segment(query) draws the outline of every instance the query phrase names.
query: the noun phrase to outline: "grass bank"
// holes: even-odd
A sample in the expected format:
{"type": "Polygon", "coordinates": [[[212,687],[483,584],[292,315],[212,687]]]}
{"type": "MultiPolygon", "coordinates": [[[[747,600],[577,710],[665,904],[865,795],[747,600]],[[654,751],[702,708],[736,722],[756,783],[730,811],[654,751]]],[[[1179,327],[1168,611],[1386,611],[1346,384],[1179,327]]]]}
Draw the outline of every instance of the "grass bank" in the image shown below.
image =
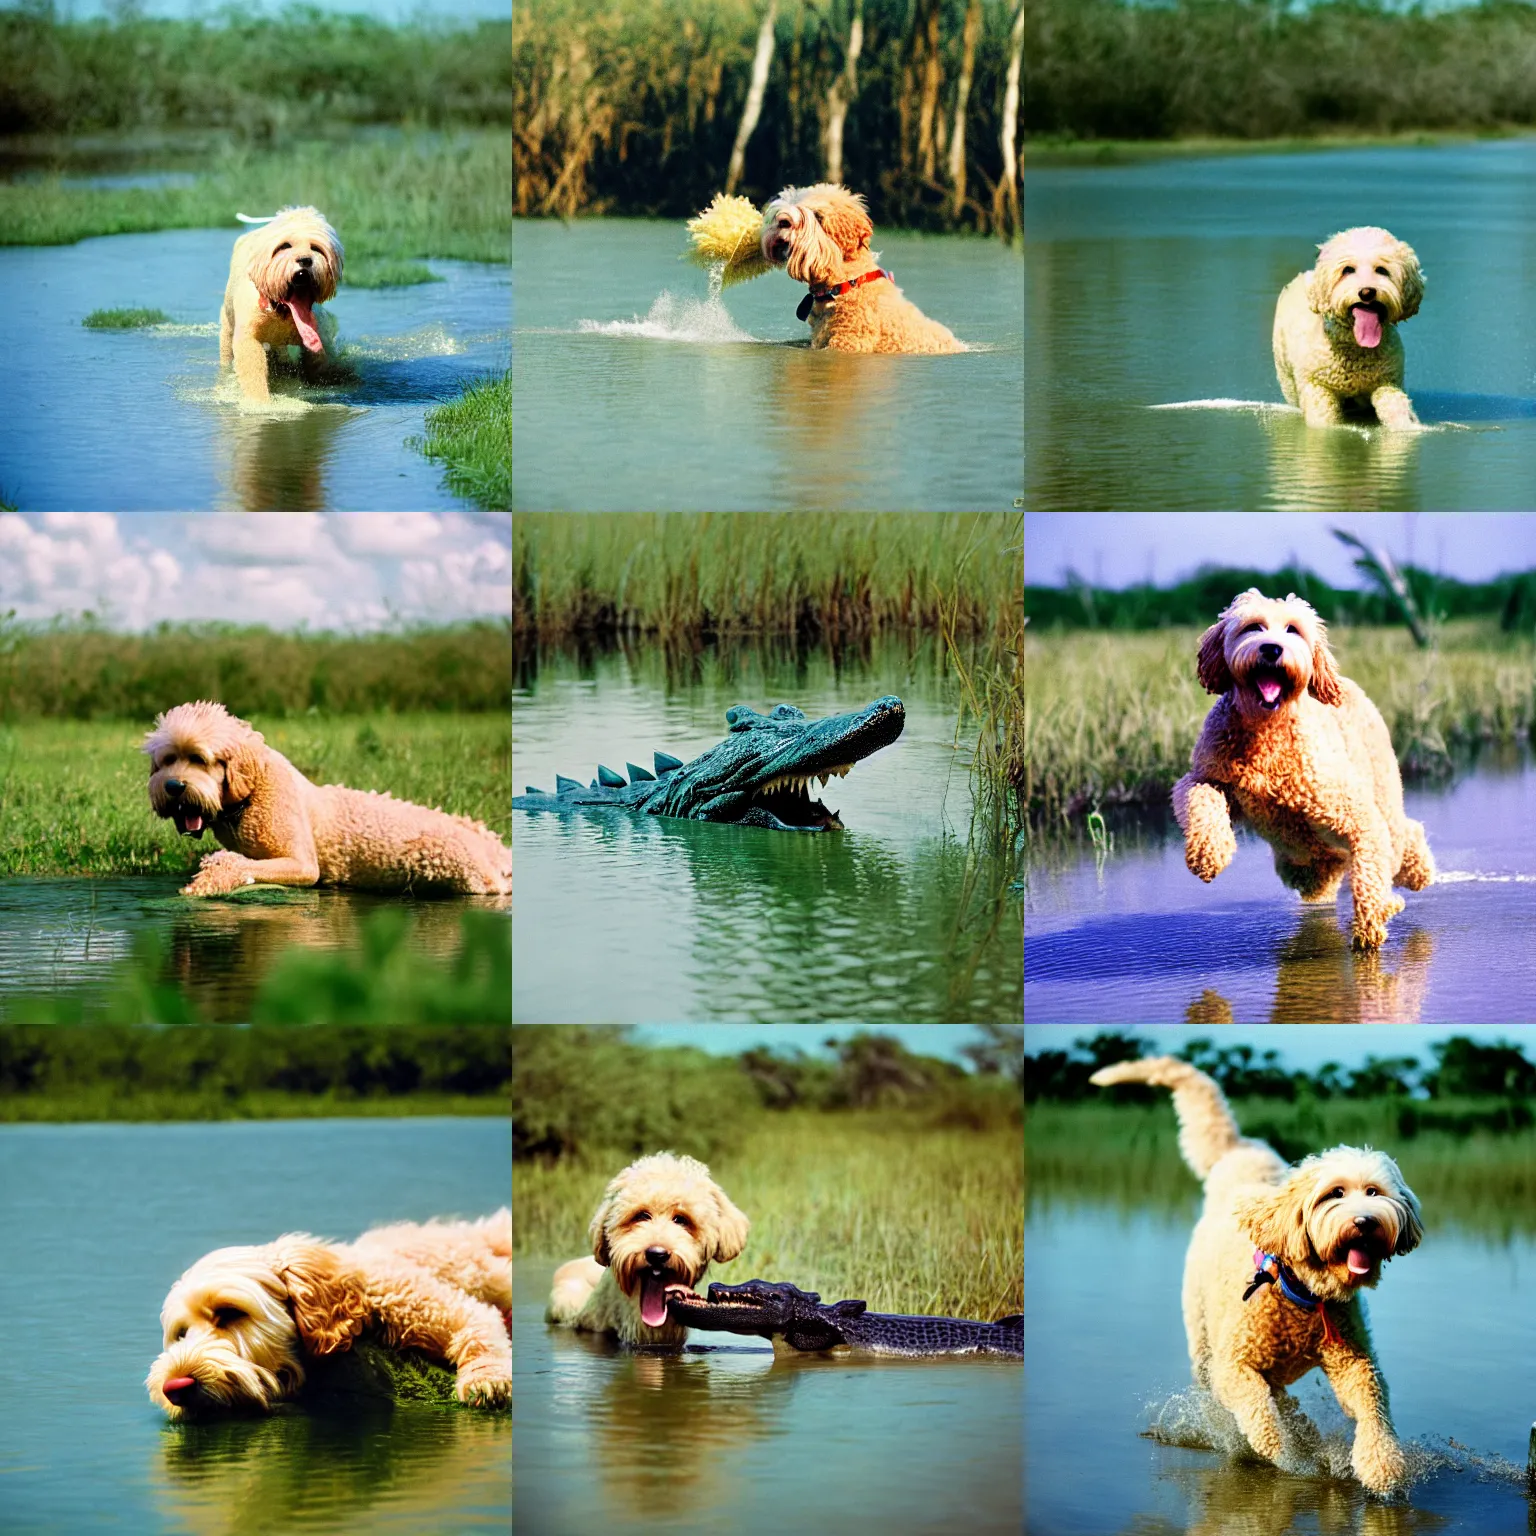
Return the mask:
{"type": "Polygon", "coordinates": [[[511,373],[472,387],[456,399],[427,411],[425,419],[426,434],[419,445],[424,456],[444,463],[448,486],[455,492],[488,509],[511,509],[512,430],[511,425],[511,373]]]}
{"type": "Polygon", "coordinates": [[[260,1024],[246,1028],[192,1025],[169,1029],[100,1025],[64,1029],[53,1025],[0,1025],[0,1121],[154,1121],[444,1115],[504,1116],[509,1113],[510,1043],[506,1028],[437,1026],[431,1028],[315,1025],[302,1030],[260,1024]]]}
{"type": "MultiPolygon", "coordinates": [[[[1023,720],[1023,796],[1030,817],[1072,816],[1104,805],[1163,802],[1176,779],[1189,770],[1190,753],[1214,698],[1201,688],[1193,668],[1200,628],[1176,628],[1146,633],[1058,632],[1026,633],[1023,720]]],[[[1382,712],[1406,775],[1449,771],[1453,751],[1476,744],[1529,742],[1536,722],[1536,646],[1529,636],[1505,631],[1492,620],[1459,620],[1439,626],[1435,649],[1420,651],[1402,629],[1335,629],[1330,636],[1341,671],[1361,685],[1382,712]]]]}
{"type": "MultiPolygon", "coordinates": [[[[1423,1204],[1429,1226],[1451,1222],[1480,1233],[1536,1232],[1536,1129],[1531,1129],[1529,1111],[1485,1099],[1427,1101],[1402,1098],[1280,1101],[1267,1099],[1235,1099],[1232,1106],[1244,1133],[1266,1140],[1291,1159],[1340,1143],[1377,1146],[1390,1151],[1423,1204]]],[[[1199,1185],[1178,1154],[1176,1123],[1170,1102],[1147,1106],[1104,1102],[1077,1104],[1040,1103],[1028,1107],[1025,1135],[1030,1201],[1093,1199],[1130,1211],[1150,1209],[1183,1214],[1198,1208],[1199,1185]]]]}
{"type": "Polygon", "coordinates": [[[1400,7],[1391,0],[1331,0],[1296,8],[1234,0],[1174,0],[1154,6],[1118,0],[1032,0],[1025,13],[1025,49],[1030,68],[1023,106],[1026,135],[1105,140],[1168,140],[1191,137],[1257,140],[1347,133],[1396,134],[1421,130],[1493,131],[1536,126],[1536,11],[1524,3],[1492,3],[1442,8],[1400,7]]]}
{"type": "MultiPolygon", "coordinates": [[[[784,1280],[821,1293],[824,1299],[862,1298],[873,1311],[924,1313],[991,1319],[1022,1310],[1022,1175],[1017,1128],[943,1129],[916,1112],[827,1113],[797,1110],[754,1118],[736,1151],[714,1158],[710,1171],[753,1222],[747,1250],[736,1262],[711,1267],[711,1277],[735,1283],[748,1278],[784,1280]]],[[[516,1253],[566,1258],[588,1251],[587,1225],[608,1180],[629,1159],[624,1153],[594,1151],[550,1166],[519,1162],[512,1182],[516,1253]]]]}
{"type": "MultiPolygon", "coordinates": [[[[147,798],[148,762],[136,749],[153,720],[147,715],[140,722],[37,719],[0,727],[0,874],[9,876],[170,874],[189,875],[215,841],[180,837],[171,823],[154,817],[147,798]]],[[[374,714],[270,718],[251,712],[265,739],[313,781],[379,791],[482,820],[505,838],[510,837],[510,730],[506,714],[374,714]]],[[[174,690],[167,699],[203,696],[193,687],[174,690]]]]}

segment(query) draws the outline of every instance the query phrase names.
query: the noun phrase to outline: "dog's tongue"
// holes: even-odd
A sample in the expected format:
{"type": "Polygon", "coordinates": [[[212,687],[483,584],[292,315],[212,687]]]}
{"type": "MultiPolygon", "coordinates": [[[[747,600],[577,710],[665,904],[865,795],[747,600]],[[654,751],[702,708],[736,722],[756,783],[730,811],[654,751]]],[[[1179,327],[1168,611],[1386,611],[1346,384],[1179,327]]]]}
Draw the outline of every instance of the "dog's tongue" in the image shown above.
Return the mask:
{"type": "Polygon", "coordinates": [[[1353,1247],[1349,1250],[1347,1257],[1347,1265],[1350,1272],[1356,1275],[1363,1275],[1369,1273],[1371,1265],[1370,1257],[1363,1248],[1353,1247]]]}
{"type": "Polygon", "coordinates": [[[312,307],[299,298],[290,298],[286,301],[293,323],[299,332],[304,348],[315,353],[322,353],[324,349],[323,344],[317,329],[312,307]]]}
{"type": "Polygon", "coordinates": [[[196,833],[201,831],[203,824],[203,820],[200,814],[190,812],[185,814],[182,819],[183,829],[189,833],[196,833]]]}
{"type": "Polygon", "coordinates": [[[666,1283],[663,1277],[647,1269],[642,1272],[640,1283],[640,1309],[642,1321],[649,1327],[659,1327],[667,1320],[666,1283]]]}
{"type": "Polygon", "coordinates": [[[1260,678],[1257,683],[1258,691],[1266,704],[1272,704],[1278,700],[1281,692],[1281,684],[1273,678],[1260,678]]]}
{"type": "Polygon", "coordinates": [[[1368,348],[1376,348],[1380,344],[1382,337],[1380,317],[1374,309],[1366,306],[1355,306],[1352,310],[1354,334],[1358,344],[1368,348]]]}

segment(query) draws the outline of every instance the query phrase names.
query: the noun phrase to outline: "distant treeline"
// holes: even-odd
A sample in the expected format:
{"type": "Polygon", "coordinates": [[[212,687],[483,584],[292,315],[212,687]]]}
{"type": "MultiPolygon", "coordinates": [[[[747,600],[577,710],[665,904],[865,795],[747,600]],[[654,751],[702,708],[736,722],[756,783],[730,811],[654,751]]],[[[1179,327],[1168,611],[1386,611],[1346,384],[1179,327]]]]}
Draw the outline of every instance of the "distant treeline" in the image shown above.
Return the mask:
{"type": "Polygon", "coordinates": [[[1536,124],[1536,9],[1521,0],[1496,0],[1441,9],[1386,0],[1329,0],[1293,7],[1288,0],[1169,0],[1155,5],[1126,0],[1032,0],[1026,9],[1025,126],[1030,137],[1151,140],[1191,137],[1269,138],[1344,133],[1383,134],[1423,129],[1487,130],[1536,124]]]}
{"type": "Polygon", "coordinates": [[[416,1100],[418,1111],[504,1113],[510,1072],[510,1042],[507,1027],[277,1026],[185,1026],[161,1029],[105,1025],[63,1027],[51,1025],[0,1025],[0,1120],[61,1119],[184,1119],[261,1118],[274,1114],[408,1113],[416,1100]]]}
{"type": "Polygon", "coordinates": [[[213,698],[240,716],[300,714],[312,708],[335,714],[387,711],[476,711],[511,710],[511,633],[503,620],[365,634],[296,633],[220,624],[162,625],[142,635],[114,633],[86,621],[31,625],[0,617],[0,721],[30,717],[147,719],[181,701],[213,698]]]}
{"type": "Polygon", "coordinates": [[[421,21],[398,28],[359,14],[335,15],[297,4],[276,15],[254,14],[230,4],[206,20],[146,18],[126,4],[113,18],[61,20],[51,0],[34,0],[18,10],[0,11],[0,135],[218,127],[241,139],[262,140],[339,124],[504,125],[511,122],[510,64],[505,20],[453,27],[421,21]]]}
{"type": "Polygon", "coordinates": [[[605,0],[529,0],[514,7],[515,208],[521,215],[599,213],[687,217],[722,189],[746,194],[759,204],[787,185],[840,180],[868,197],[876,223],[1012,233],[1018,229],[1018,109],[1023,22],[1019,0],[831,0],[825,5],[780,4],[778,0],[659,0],[644,6],[611,5],[605,0]]]}
{"type": "Polygon", "coordinates": [[[605,1148],[635,1154],[683,1143],[707,1157],[736,1149],[752,1118],[763,1111],[807,1108],[829,1112],[904,1107],[927,1113],[935,1124],[979,1128],[1016,1123],[1021,1111],[1022,1038],[1019,1028],[986,1026],[986,1038],[965,1050],[976,1070],[969,1074],[956,1063],[910,1053],[893,1037],[872,1033],[837,1041],[833,1059],[810,1057],[797,1049],[751,1049],[732,1059],[689,1047],[648,1047],[635,1042],[626,1028],[522,1025],[513,1029],[513,1157],[552,1161],[605,1148]]]}
{"type": "MultiPolygon", "coordinates": [[[[1269,572],[1253,568],[1206,566],[1184,581],[1164,588],[1142,584],[1119,590],[1095,588],[1083,581],[1070,581],[1066,587],[1025,585],[1025,608],[1032,634],[1044,628],[1138,630],[1187,625],[1210,625],[1236,594],[1253,586],[1274,597],[1293,592],[1312,605],[1326,622],[1387,625],[1400,623],[1403,617],[1395,600],[1381,592],[1337,588],[1308,571],[1292,566],[1269,572]]],[[[1502,629],[1520,634],[1536,628],[1536,571],[1506,575],[1489,582],[1467,583],[1409,565],[1400,568],[1419,611],[1432,620],[1496,616],[1502,629]]]]}
{"type": "MultiPolygon", "coordinates": [[[[1328,1061],[1314,1072],[1283,1068],[1278,1050],[1257,1051],[1249,1045],[1219,1045],[1209,1037],[1192,1038],[1174,1053],[1213,1077],[1229,1097],[1283,1100],[1290,1103],[1305,1099],[1504,1099],[1523,1101],[1536,1095],[1536,1068],[1520,1046],[1500,1041],[1489,1045],[1462,1035],[1427,1044],[1434,1061],[1426,1066],[1413,1056],[1383,1057],[1368,1054],[1363,1065],[1352,1070],[1328,1061]]],[[[1107,1031],[1074,1040],[1069,1050],[1047,1049],[1024,1056],[1025,1100],[1068,1102],[1111,1097],[1136,1102],[1157,1102],[1166,1097],[1166,1090],[1137,1084],[1102,1090],[1089,1081],[1093,1072],[1108,1064],[1159,1053],[1151,1041],[1118,1031],[1107,1031]]],[[[1533,1122],[1529,1106],[1521,1102],[1526,1126],[1533,1122]]]]}

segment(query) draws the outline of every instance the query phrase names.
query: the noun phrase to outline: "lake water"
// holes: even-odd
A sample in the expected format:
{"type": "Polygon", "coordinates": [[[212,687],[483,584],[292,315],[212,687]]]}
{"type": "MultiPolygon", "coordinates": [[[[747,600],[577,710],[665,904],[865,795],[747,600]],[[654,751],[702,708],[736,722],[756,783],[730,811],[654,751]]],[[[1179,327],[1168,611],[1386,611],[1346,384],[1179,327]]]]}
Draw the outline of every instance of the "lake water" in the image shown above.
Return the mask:
{"type": "Polygon", "coordinates": [[[1033,509],[1527,510],[1536,478],[1536,293],[1528,279],[1525,256],[1536,236],[1536,139],[1465,145],[1169,160],[1097,167],[1032,166],[1028,176],[1027,505],[1033,509]],[[1270,338],[1280,288],[1315,259],[1317,245],[1339,229],[1381,224],[1415,247],[1428,280],[1423,308],[1402,328],[1409,392],[1432,431],[1407,435],[1370,428],[1309,429],[1282,404],[1270,338]],[[1216,402],[1214,408],[1160,410],[1162,405],[1216,402]]]}
{"type": "Polygon", "coordinates": [[[1503,772],[1490,765],[1439,788],[1407,788],[1407,814],[1424,822],[1440,875],[1427,891],[1397,893],[1407,902],[1378,958],[1352,955],[1347,928],[1350,911],[1347,885],[1335,907],[1306,907],[1275,875],[1269,845],[1240,830],[1237,856],[1213,884],[1205,885],[1185,867],[1182,839],[1170,813],[1117,820],[1114,849],[1101,864],[1088,849],[1043,848],[1026,875],[1025,1015],[1035,1023],[1389,1022],[1459,1024],[1529,1021],[1536,984],[1536,953],[1527,939],[1536,916],[1536,773],[1515,760],[1503,772]]]}
{"type": "MultiPolygon", "coordinates": [[[[169,969],[208,1022],[245,1022],[262,979],[289,947],[357,956],[362,951],[364,921],[373,911],[404,906],[413,920],[406,941],[409,950],[443,964],[459,951],[462,915],[467,905],[488,905],[476,899],[427,900],[326,888],[287,891],[275,904],[189,899],[178,894],[186,877],[154,876],[96,880],[11,878],[0,883],[0,1022],[13,1015],[8,1005],[81,987],[101,991],[110,986],[114,967],[131,957],[136,937],[155,929],[166,947],[169,969]]],[[[379,1017],[375,1023],[410,1023],[416,1019],[379,1017]]]]}
{"type": "Polygon", "coordinates": [[[993,1021],[1019,1018],[1022,969],[1022,907],[1003,861],[969,850],[970,781],[953,748],[954,712],[932,640],[910,649],[900,641],[833,659],[827,652],[707,654],[671,674],[657,649],[600,655],[553,652],[523,662],[514,688],[513,783],[553,791],[556,772],[590,783],[600,762],[621,770],[627,760],[648,766],[657,748],[687,761],[724,739],[726,708],[744,702],[762,711],[788,700],[812,718],[863,707],[877,697],[897,693],[907,705],[905,733],[819,796],[845,823],[842,833],[796,834],[607,811],[573,814],[514,811],[513,1019],[517,1022],[993,1021]]]}
{"type": "Polygon", "coordinates": [[[506,266],[442,261],[427,263],[445,281],[392,289],[343,289],[327,307],[338,321],[342,356],[356,379],[304,387],[296,376],[279,381],[275,410],[241,409],[228,372],[218,368],[219,316],[233,243],[240,230],[177,230],[89,239],[70,246],[0,248],[0,285],[10,294],[7,408],[0,416],[0,496],[24,510],[415,510],[466,507],[443,483],[443,468],[405,443],[423,431],[424,412],[473,382],[508,369],[510,276],[506,266]],[[130,331],[84,329],[81,322],[94,309],[161,308],[175,324],[130,331]]]}
{"type": "Polygon", "coordinates": [[[6,1234],[0,1296],[8,1337],[0,1418],[0,1526],[8,1533],[155,1532],[239,1536],[249,1533],[452,1533],[509,1529],[510,1417],[428,1407],[340,1406],[199,1426],[171,1426],[150,1401],[142,1382],[161,1345],[158,1311],[171,1282],[197,1257],[219,1246],[266,1241],[291,1229],[344,1239],[382,1221],[489,1214],[510,1197],[510,1122],[496,1119],[393,1119],[132,1126],[0,1126],[0,1226],[6,1234]]]}
{"type": "Polygon", "coordinates": [[[688,243],[683,220],[515,220],[513,248],[515,318],[513,499],[516,510],[1008,509],[1023,492],[1022,261],[995,240],[876,231],[875,246],[908,298],[976,349],[952,356],[858,356],[808,350],[808,327],[794,316],[806,288],[777,271],[735,286],[710,302],[708,272],[680,259],[688,243]]]}
{"type": "Polygon", "coordinates": [[[515,1523],[519,1536],[569,1536],[573,1533],[737,1533],[741,1536],[821,1536],[866,1530],[908,1536],[957,1532],[1015,1534],[1021,1523],[1022,1375],[1019,1362],[982,1357],[921,1360],[776,1357],[767,1341],[693,1332],[705,1344],[673,1356],[622,1351],[609,1342],[546,1325],[542,1318],[555,1263],[530,1260],[514,1264],[514,1353],[515,1523]]]}
{"type": "MultiPolygon", "coordinates": [[[[1108,1532],[1164,1533],[1389,1536],[1436,1532],[1481,1536],[1524,1536],[1528,1528],[1523,1482],[1532,1409],[1527,1363],[1536,1353],[1536,1320],[1528,1301],[1536,1275],[1536,1241],[1526,1234],[1499,1241],[1457,1230],[1431,1211],[1422,1247],[1394,1264],[1367,1301],[1376,1351],[1389,1387],[1394,1424],[1419,1475],[1406,1505],[1371,1503],[1352,1479],[1293,1476],[1263,1465],[1145,1436],[1155,1417],[1201,1423],[1190,1376],[1180,1302],[1183,1257],[1199,1205],[1192,1177],[1189,1207],[1182,1214],[1132,1213],[1070,1197],[1031,1200],[1026,1216],[1026,1475],[1028,1536],[1102,1536],[1108,1532]]],[[[1319,1371],[1292,1388],[1318,1427],[1342,1444],[1353,1432],[1319,1371]]]]}

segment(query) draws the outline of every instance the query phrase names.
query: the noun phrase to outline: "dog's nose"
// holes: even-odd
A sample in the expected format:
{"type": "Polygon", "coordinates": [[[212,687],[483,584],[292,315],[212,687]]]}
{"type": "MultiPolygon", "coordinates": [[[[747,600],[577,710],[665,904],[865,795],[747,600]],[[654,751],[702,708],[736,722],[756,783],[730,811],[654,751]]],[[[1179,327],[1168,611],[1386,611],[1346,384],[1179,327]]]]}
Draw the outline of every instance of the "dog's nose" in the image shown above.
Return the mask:
{"type": "Polygon", "coordinates": [[[1258,649],[1262,660],[1267,663],[1275,663],[1281,658],[1282,648],[1280,644],[1272,642],[1263,642],[1258,649]]]}
{"type": "Polygon", "coordinates": [[[1371,1234],[1378,1225],[1378,1219],[1367,1213],[1356,1216],[1355,1224],[1359,1232],[1362,1236],[1371,1234]]]}
{"type": "Polygon", "coordinates": [[[645,1251],[645,1256],[648,1264],[653,1268],[662,1268],[669,1260],[671,1256],[670,1252],[664,1247],[658,1245],[649,1247],[645,1251]]]}
{"type": "Polygon", "coordinates": [[[175,798],[180,797],[186,787],[183,781],[173,778],[164,781],[164,788],[168,796],[175,798]]]}
{"type": "Polygon", "coordinates": [[[1377,290],[1373,287],[1363,287],[1358,290],[1361,301],[1369,301],[1374,300],[1377,290]]]}
{"type": "Polygon", "coordinates": [[[184,1376],[182,1377],[169,1379],[162,1384],[162,1393],[171,1402],[179,1405],[183,1404],[196,1394],[197,1384],[193,1377],[184,1376]]]}
{"type": "Polygon", "coordinates": [[[301,256],[296,259],[296,265],[302,269],[307,270],[313,265],[313,256],[301,256]]]}

